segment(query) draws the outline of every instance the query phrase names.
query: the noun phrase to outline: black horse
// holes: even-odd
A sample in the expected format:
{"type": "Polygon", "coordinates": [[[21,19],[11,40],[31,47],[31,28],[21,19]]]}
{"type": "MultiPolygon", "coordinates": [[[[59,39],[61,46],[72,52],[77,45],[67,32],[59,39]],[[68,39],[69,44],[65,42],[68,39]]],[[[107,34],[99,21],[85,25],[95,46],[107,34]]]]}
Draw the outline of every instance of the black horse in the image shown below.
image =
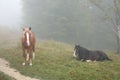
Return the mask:
{"type": "Polygon", "coordinates": [[[96,61],[102,61],[106,60],[113,61],[109,58],[107,57],[109,56],[105,55],[107,54],[102,51],[92,51],[82,47],[79,45],[75,45],[74,50],[74,57],[79,60],[84,61],[89,61],[87,60],[96,61]]]}

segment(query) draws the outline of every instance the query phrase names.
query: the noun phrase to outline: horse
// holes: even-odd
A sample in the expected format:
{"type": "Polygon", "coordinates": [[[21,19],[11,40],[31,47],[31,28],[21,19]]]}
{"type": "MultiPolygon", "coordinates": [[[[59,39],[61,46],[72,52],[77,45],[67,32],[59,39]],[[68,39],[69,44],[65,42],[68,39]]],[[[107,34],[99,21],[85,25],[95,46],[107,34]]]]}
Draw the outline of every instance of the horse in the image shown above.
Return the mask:
{"type": "Polygon", "coordinates": [[[32,66],[32,62],[35,57],[35,40],[36,42],[35,38],[35,34],[31,31],[31,27],[27,28],[23,28],[22,40],[22,44],[23,56],[24,60],[22,64],[23,66],[27,63],[25,62],[29,60],[29,65],[32,66]]]}
{"type": "Polygon", "coordinates": [[[102,61],[107,60],[111,61],[113,60],[107,57],[109,56],[105,55],[107,54],[102,51],[97,50],[95,51],[89,50],[85,48],[80,46],[81,45],[75,45],[74,49],[74,53],[73,56],[78,60],[90,62],[91,61],[102,61]]]}

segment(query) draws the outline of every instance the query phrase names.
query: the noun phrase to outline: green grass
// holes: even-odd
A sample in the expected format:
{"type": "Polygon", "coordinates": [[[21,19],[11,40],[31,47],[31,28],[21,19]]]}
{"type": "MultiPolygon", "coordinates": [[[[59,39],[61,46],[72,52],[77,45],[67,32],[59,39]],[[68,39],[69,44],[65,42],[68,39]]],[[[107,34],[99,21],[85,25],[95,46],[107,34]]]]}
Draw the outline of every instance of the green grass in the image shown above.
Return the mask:
{"type": "Polygon", "coordinates": [[[73,58],[73,46],[66,44],[58,42],[52,41],[53,40],[49,41],[41,41],[37,42],[36,49],[36,58],[33,63],[33,66],[31,67],[27,64],[26,66],[22,66],[22,53],[21,46],[19,42],[8,43],[0,44],[3,45],[0,49],[0,57],[4,58],[10,62],[10,66],[17,69],[18,70],[23,74],[32,77],[37,78],[43,80],[120,80],[120,55],[115,54],[111,52],[107,52],[108,56],[113,59],[113,61],[95,62],[89,62],[91,63],[77,61],[77,60],[73,58]]]}
{"type": "Polygon", "coordinates": [[[2,72],[0,72],[0,80],[14,80],[16,79],[9,77],[11,76],[6,75],[2,72]]]}

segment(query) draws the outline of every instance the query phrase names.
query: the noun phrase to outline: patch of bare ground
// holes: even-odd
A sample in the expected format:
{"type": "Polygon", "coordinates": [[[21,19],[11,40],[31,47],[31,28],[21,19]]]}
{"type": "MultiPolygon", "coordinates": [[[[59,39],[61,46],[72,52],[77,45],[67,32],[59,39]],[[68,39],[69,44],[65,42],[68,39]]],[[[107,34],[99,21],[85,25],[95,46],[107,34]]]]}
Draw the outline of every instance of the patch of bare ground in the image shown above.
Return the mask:
{"type": "Polygon", "coordinates": [[[9,66],[9,62],[8,62],[5,60],[0,58],[0,71],[10,76],[11,77],[15,78],[17,80],[38,80],[38,79],[27,77],[29,76],[25,76],[19,73],[19,71],[15,70],[17,69],[11,68],[9,66]]]}

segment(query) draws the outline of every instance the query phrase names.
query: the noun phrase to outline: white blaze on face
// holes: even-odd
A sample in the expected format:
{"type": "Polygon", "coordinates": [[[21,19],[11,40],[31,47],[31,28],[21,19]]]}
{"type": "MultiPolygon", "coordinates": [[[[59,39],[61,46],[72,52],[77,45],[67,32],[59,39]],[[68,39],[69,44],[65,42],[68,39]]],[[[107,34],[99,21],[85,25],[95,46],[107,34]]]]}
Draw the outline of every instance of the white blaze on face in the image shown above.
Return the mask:
{"type": "Polygon", "coordinates": [[[74,55],[72,56],[77,57],[76,54],[76,50],[74,50],[74,55]]]}
{"type": "Polygon", "coordinates": [[[30,46],[29,35],[29,33],[26,33],[27,41],[28,46],[30,46]]]}

